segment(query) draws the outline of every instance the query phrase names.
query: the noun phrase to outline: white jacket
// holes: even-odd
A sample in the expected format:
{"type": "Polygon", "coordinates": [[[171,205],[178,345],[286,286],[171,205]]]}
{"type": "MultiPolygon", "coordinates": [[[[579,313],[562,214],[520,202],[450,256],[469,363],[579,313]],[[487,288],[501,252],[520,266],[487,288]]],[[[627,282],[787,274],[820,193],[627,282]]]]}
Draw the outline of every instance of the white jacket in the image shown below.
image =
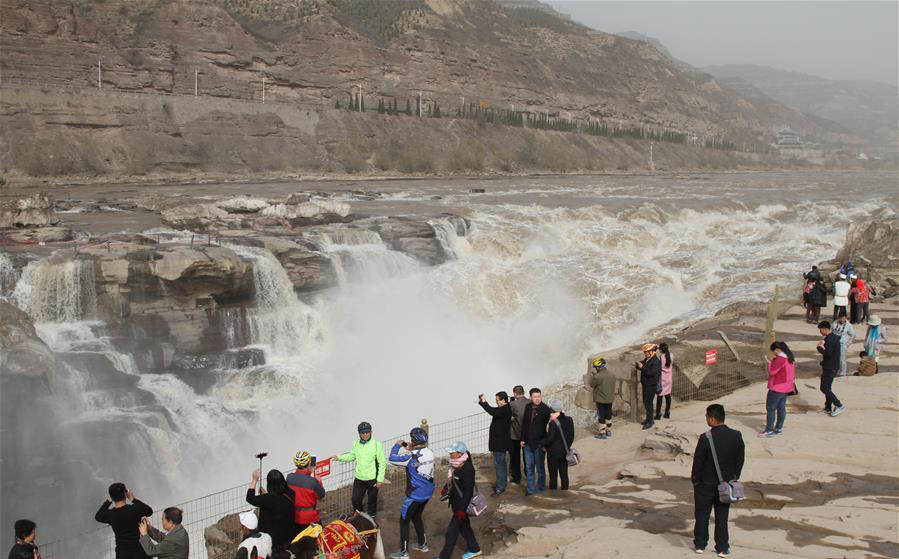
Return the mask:
{"type": "Polygon", "coordinates": [[[834,283],[834,306],[848,306],[849,304],[848,296],[851,288],[850,284],[847,281],[841,280],[834,283]]]}
{"type": "Polygon", "coordinates": [[[273,543],[271,537],[268,533],[258,532],[258,537],[249,537],[243,540],[237,549],[246,549],[248,557],[253,557],[252,552],[254,547],[257,551],[257,556],[260,558],[267,558],[271,557],[273,543]]]}

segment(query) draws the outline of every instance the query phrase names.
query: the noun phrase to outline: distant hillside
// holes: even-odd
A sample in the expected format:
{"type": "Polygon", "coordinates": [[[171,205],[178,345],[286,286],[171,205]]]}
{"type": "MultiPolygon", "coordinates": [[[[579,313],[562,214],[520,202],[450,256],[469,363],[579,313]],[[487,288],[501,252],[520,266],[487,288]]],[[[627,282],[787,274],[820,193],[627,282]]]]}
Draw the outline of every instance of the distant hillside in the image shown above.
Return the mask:
{"type": "Polygon", "coordinates": [[[757,65],[725,65],[706,67],[702,69],[745,95],[751,89],[755,89],[776,100],[799,111],[838,123],[848,131],[864,138],[870,146],[895,150],[897,143],[897,101],[899,94],[897,87],[873,81],[846,81],[834,80],[757,65]]]}
{"type": "Polygon", "coordinates": [[[673,56],[666,46],[661,41],[656,38],[648,36],[636,31],[627,31],[625,32],[617,33],[617,35],[623,37],[648,43],[652,45],[676,65],[681,71],[696,71],[695,67],[673,56]]]}

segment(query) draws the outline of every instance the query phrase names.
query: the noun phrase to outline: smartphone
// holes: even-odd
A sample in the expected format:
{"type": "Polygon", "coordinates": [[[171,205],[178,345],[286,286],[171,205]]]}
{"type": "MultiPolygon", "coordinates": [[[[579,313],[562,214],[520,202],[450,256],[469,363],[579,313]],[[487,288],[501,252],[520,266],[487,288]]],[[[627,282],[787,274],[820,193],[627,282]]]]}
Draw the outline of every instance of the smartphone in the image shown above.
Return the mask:
{"type": "Polygon", "coordinates": [[[317,457],[316,455],[312,455],[311,458],[310,467],[314,468],[316,465],[317,461],[317,457]]]}

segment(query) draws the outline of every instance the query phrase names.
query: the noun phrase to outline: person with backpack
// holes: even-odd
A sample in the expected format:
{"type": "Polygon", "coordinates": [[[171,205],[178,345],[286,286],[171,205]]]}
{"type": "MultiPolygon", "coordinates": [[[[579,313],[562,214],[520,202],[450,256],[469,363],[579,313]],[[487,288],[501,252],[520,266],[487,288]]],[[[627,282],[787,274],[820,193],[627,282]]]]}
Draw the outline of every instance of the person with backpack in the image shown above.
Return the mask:
{"type": "Polygon", "coordinates": [[[659,345],[659,354],[661,366],[661,373],[660,380],[661,390],[656,397],[656,405],[655,420],[661,420],[663,416],[665,419],[670,418],[670,411],[672,399],[671,393],[672,393],[674,365],[674,358],[666,342],[659,345]],[[664,398],[665,406],[664,416],[662,414],[662,402],[664,398]]]}
{"type": "Polygon", "coordinates": [[[273,469],[268,472],[266,480],[266,489],[261,490],[259,495],[256,491],[260,480],[260,471],[254,468],[246,495],[246,502],[259,509],[258,530],[271,536],[273,548],[273,552],[280,552],[286,549],[299,531],[295,521],[295,493],[279,470],[273,469]]]}
{"type": "Polygon", "coordinates": [[[613,372],[609,369],[606,360],[602,357],[597,357],[592,364],[592,369],[587,380],[587,385],[592,389],[593,399],[596,406],[596,416],[598,428],[598,433],[594,438],[605,439],[612,437],[611,427],[612,423],[612,406],[617,379],[613,372]]]}
{"type": "Polygon", "coordinates": [[[768,392],[766,398],[766,425],[764,431],[759,434],[759,438],[781,435],[786,415],[786,400],[795,387],[795,358],[792,352],[785,342],[776,341],[771,344],[770,349],[774,354],[774,359],[770,360],[766,357],[768,374],[768,392]]]}
{"type": "Polygon", "coordinates": [[[367,512],[372,518],[376,517],[378,505],[378,492],[384,482],[386,473],[386,455],[382,443],[372,436],[372,425],[367,422],[361,422],[357,428],[359,437],[355,442],[352,449],[345,454],[333,456],[330,459],[342,462],[356,462],[355,476],[352,494],[352,503],[354,510],[361,511],[364,498],[368,494],[368,503],[367,512]]]}
{"type": "Polygon", "coordinates": [[[507,392],[502,391],[495,394],[496,407],[491,407],[483,394],[479,395],[479,405],[492,417],[489,429],[488,442],[488,449],[493,455],[496,477],[496,482],[491,497],[497,497],[506,491],[508,480],[508,472],[505,458],[511,444],[510,436],[512,417],[512,409],[509,405],[507,392]]]}
{"type": "Polygon", "coordinates": [[[568,454],[575,435],[575,429],[573,419],[564,414],[562,402],[554,399],[548,403],[552,411],[549,417],[546,436],[542,444],[547,450],[547,462],[549,473],[549,490],[560,489],[564,491],[569,489],[568,464],[568,454]],[[560,477],[561,485],[556,484],[560,477]]]}
{"type": "Polygon", "coordinates": [[[420,427],[415,427],[410,432],[410,442],[397,441],[391,450],[389,458],[390,464],[406,468],[406,484],[405,495],[400,514],[400,549],[388,556],[392,559],[409,559],[410,522],[415,528],[418,540],[416,544],[412,544],[411,549],[420,552],[428,552],[427,536],[422,518],[423,512],[434,492],[434,454],[428,447],[428,433],[420,427]]]}
{"type": "Polygon", "coordinates": [[[475,494],[475,469],[466,445],[462,441],[454,443],[446,449],[449,455],[449,462],[448,481],[442,497],[448,499],[452,515],[445,537],[445,544],[439,555],[439,559],[450,559],[460,534],[466,540],[467,550],[461,557],[465,559],[471,559],[483,555],[471,526],[467,510],[475,494]]]}

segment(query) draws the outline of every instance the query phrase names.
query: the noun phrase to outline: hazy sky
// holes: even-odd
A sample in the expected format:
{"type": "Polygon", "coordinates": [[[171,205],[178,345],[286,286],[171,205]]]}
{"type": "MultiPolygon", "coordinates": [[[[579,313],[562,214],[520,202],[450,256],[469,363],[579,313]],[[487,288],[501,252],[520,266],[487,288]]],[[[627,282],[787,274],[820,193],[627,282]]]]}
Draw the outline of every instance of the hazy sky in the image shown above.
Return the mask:
{"type": "Polygon", "coordinates": [[[868,79],[897,84],[897,1],[746,1],[727,0],[707,1],[607,1],[569,0],[547,2],[556,9],[593,28],[613,33],[635,31],[657,38],[678,58],[695,66],[740,63],[758,64],[836,79],[868,79]]]}

